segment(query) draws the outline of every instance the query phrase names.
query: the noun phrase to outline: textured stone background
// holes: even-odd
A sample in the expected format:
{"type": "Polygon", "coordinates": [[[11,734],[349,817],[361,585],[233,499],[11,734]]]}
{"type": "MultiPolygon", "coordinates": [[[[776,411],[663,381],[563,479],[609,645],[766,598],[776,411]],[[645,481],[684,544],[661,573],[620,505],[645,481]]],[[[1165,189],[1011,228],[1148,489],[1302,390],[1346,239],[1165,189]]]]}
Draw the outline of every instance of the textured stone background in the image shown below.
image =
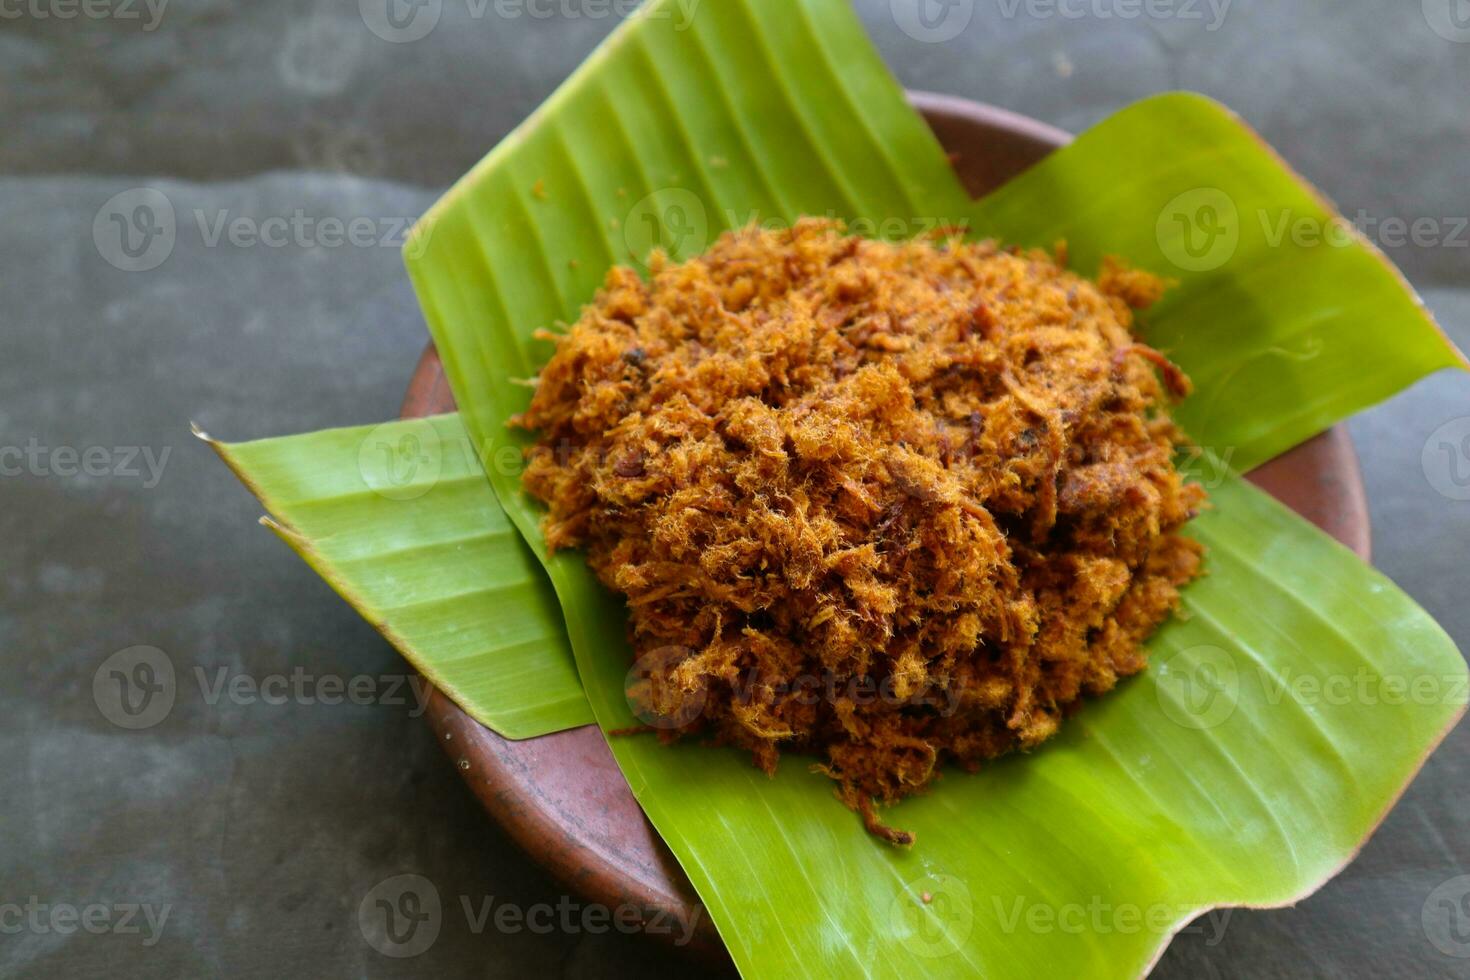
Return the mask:
{"type": "MultiPolygon", "coordinates": [[[[157,943],[140,934],[0,930],[0,976],[387,975],[633,977],[690,967],[642,936],[473,932],[456,900],[557,904],[562,891],[488,822],[410,707],[209,702],[193,672],[264,677],[305,665],[322,674],[401,674],[398,656],[275,539],[251,525],[259,509],[187,430],[187,419],[235,439],[392,417],[426,335],[395,247],[210,247],[187,221],[167,262],[147,273],[123,273],[100,258],[92,222],[111,197],[146,185],[164,190],[179,212],[260,219],[293,213],[408,221],[538,104],[614,24],[578,0],[522,5],[443,0],[439,26],[418,42],[392,45],[371,34],[352,0],[172,0],[157,19],[140,0],[103,17],[62,18],[67,0],[0,0],[0,446],[106,450],[107,474],[63,476],[47,465],[0,479],[0,747],[0,904],[141,903],[171,908],[157,943]],[[363,941],[357,904],[382,879],[408,870],[430,877],[450,908],[439,941],[418,960],[389,960],[363,941]],[[98,712],[92,677],[109,654],[142,643],[167,651],[182,679],[169,717],[144,732],[121,731],[98,712]],[[122,447],[144,449],[162,471],[129,473],[122,447]]],[[[1124,19],[1128,0],[1075,0],[1061,13],[1010,0],[976,0],[968,27],[943,43],[923,43],[902,32],[888,0],[857,3],[883,52],[906,85],[983,99],[1076,130],[1141,96],[1174,87],[1200,89],[1234,106],[1351,215],[1434,219],[1447,236],[1470,212],[1470,42],[1464,0],[1178,1],[1169,17],[1124,19]]],[[[1294,910],[1233,914],[1221,942],[1202,932],[1179,937],[1156,974],[1164,977],[1470,976],[1470,916],[1428,901],[1436,887],[1470,870],[1470,734],[1452,734],[1359,859],[1323,891],[1294,910]]],[[[1353,422],[1372,502],[1378,564],[1421,601],[1465,647],[1470,638],[1464,569],[1470,506],[1438,493],[1419,460],[1431,432],[1470,413],[1470,379],[1440,376],[1353,422]]],[[[1470,233],[1433,245],[1389,249],[1462,345],[1470,343],[1470,233]]]]}

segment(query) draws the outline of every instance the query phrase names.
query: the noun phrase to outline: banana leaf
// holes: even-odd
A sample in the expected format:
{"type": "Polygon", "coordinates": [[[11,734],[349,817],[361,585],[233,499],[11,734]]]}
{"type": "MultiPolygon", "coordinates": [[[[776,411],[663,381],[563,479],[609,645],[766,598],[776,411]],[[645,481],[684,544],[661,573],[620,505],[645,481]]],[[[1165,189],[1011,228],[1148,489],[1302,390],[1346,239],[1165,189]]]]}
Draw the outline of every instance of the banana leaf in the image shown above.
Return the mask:
{"type": "MultiPolygon", "coordinates": [[[[745,976],[1138,976],[1149,967],[1176,931],[1214,907],[1287,905],[1316,889],[1349,860],[1466,706],[1467,670],[1452,642],[1411,600],[1355,556],[1243,481],[1233,477],[1213,493],[1216,509],[1199,519],[1193,533],[1211,549],[1211,574],[1188,590],[1183,613],[1151,641],[1152,668],[1068,721],[1060,737],[1029,756],[1006,759],[974,776],[954,772],[929,793],[891,810],[889,820],[918,835],[912,852],[876,843],[833,798],[830,781],[790,757],[770,780],[736,752],[691,745],[666,748],[647,738],[612,737],[611,744],[636,796],[687,872],[745,976]]],[[[616,635],[625,614],[594,583],[564,583],[563,602],[578,609],[571,637],[592,707],[605,728],[635,724],[624,696],[626,654],[602,638],[616,635]]],[[[1215,917],[1200,926],[1218,934],[1228,920],[1215,917]]]]}
{"type": "Polygon", "coordinates": [[[590,723],[592,716],[575,669],[562,618],[541,567],[501,510],[457,414],[234,444],[219,443],[198,430],[273,516],[262,519],[428,679],[479,722],[510,739],[524,739],[590,723]]]}
{"type": "Polygon", "coordinates": [[[1437,370],[1466,366],[1396,268],[1232,113],[1202,96],[1178,93],[1137,103],[1078,138],[1075,144],[978,203],[970,215],[971,226],[1011,244],[1045,246],[1064,240],[1074,264],[1091,272],[1108,254],[1123,256],[1138,266],[1181,280],[1148,315],[1144,328],[1148,342],[1170,353],[1190,375],[1198,391],[1175,414],[1196,441],[1245,472],[1437,370]]]}
{"type": "MultiPolygon", "coordinates": [[[[641,261],[655,244],[682,258],[702,251],[724,227],[827,213],[888,236],[966,221],[975,233],[1030,244],[1066,237],[1085,272],[1107,251],[1181,280],[1170,300],[1149,316],[1145,333],[1197,376],[1199,395],[1180,415],[1200,441],[1241,467],[1260,461],[1437,368],[1461,363],[1397,273],[1360,238],[1321,248],[1251,230],[1258,211],[1325,220],[1328,208],[1233,116],[1198,96],[1154,98],[1105,123],[988,202],[969,202],[924,123],[909,109],[843,0],[729,0],[699,6],[691,21],[672,0],[655,0],[615,33],[536,115],[481,162],[420,224],[405,256],[467,426],[479,448],[524,444],[504,423],[528,401],[523,385],[549,353],[532,331],[575,316],[611,263],[641,261]]],[[[1211,550],[1211,576],[1189,590],[1184,616],[1153,640],[1154,670],[1081,713],[1052,745],[970,777],[956,776],[891,815],[920,838],[912,853],[876,844],[798,759],[769,781],[736,753],[617,737],[610,744],[639,800],[697,888],[746,976],[939,973],[1026,976],[1043,969],[1091,976],[1136,975],[1196,913],[1218,905],[1276,905],[1307,895],[1348,860],[1464,708],[1464,662],[1447,637],[1400,591],[1312,528],[1239,481],[1227,481],[1195,531],[1211,550]]],[[[576,554],[546,559],[589,701],[604,730],[630,725],[622,605],[599,587],[576,554]]],[[[511,519],[543,558],[537,510],[512,472],[490,468],[490,480],[511,519]]]]}

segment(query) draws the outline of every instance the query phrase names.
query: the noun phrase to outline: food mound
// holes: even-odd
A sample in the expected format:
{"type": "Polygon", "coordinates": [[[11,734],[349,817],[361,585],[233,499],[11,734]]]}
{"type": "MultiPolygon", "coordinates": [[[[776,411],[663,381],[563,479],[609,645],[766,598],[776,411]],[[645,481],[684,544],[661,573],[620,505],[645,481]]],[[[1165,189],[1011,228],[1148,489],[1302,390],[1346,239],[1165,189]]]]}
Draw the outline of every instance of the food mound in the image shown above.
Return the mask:
{"type": "Polygon", "coordinates": [[[1141,643],[1171,614],[1183,585],[1199,574],[1201,549],[1177,532],[1203,504],[1203,490],[1184,481],[1171,462],[1181,437],[1166,414],[1168,397],[1188,392],[1184,374],[1130,333],[1134,310],[1150,306],[1164,289],[1157,278],[1107,262],[1096,284],[1065,270],[1065,259],[936,236],[895,245],[846,236],[838,223],[807,219],[788,230],[730,232],[701,258],[675,265],[655,252],[650,282],[620,267],[556,347],[518,424],[541,432],[524,475],[524,487],[550,507],[544,526],[549,549],[582,548],[599,579],[628,600],[630,641],[639,661],[630,695],[638,712],[669,740],[694,733],[751,751],[758,767],[773,773],[781,751],[813,755],[872,833],[906,845],[913,835],[883,825],[875,808],[927,787],[946,760],[967,766],[1045,741],[1085,695],[1100,695],[1147,665],[1141,643]]]}

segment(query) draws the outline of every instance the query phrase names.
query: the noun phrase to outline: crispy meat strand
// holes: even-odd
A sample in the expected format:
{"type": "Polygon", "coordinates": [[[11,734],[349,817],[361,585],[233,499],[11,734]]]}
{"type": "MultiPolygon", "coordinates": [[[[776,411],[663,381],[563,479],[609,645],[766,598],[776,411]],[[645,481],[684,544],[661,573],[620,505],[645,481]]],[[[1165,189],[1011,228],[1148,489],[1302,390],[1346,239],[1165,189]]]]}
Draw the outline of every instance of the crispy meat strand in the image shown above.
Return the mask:
{"type": "Polygon", "coordinates": [[[705,256],[676,266],[655,253],[650,282],[620,267],[558,345],[519,424],[541,432],[524,475],[524,487],[550,507],[543,526],[550,549],[582,548],[600,581],[626,597],[641,678],[630,693],[645,719],[662,719],[663,739],[700,734],[747,750],[770,773],[782,751],[812,756],[874,835],[904,845],[913,835],[883,826],[874,808],[926,788],[946,761],[968,766],[1047,740],[1084,695],[1100,695],[1147,665],[1141,644],[1177,606],[1179,587],[1200,573],[1200,548],[1175,532],[1203,506],[1203,490],[1185,483],[1171,461],[1180,437],[1167,415],[1167,389],[1188,390],[1183,372],[1132,335],[1133,311],[1158,299],[1161,281],[1110,261],[1096,284],[1067,271],[1048,255],[950,239],[889,244],[850,237],[834,222],[807,219],[788,230],[727,233],[705,256]]]}

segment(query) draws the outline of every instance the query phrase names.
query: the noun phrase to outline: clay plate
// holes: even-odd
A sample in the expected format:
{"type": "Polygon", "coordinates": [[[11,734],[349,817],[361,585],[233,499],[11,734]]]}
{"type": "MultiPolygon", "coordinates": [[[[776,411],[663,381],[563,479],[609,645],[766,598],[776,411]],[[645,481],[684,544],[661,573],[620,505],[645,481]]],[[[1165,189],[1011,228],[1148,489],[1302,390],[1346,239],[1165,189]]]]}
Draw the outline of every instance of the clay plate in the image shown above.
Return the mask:
{"type": "MultiPolygon", "coordinates": [[[[481,803],[523,848],[581,898],[613,908],[625,905],[697,922],[691,949],[721,960],[726,955],[711,921],[698,906],[694,889],[637,804],[597,727],[589,726],[522,742],[508,741],[477,723],[436,690],[426,713],[444,747],[481,803]]],[[[989,192],[1069,141],[1069,134],[1031,119],[964,99],[914,92],[910,97],[942,142],[967,188],[976,196],[989,192]]],[[[1345,429],[1338,426],[1251,473],[1251,480],[1365,558],[1369,557],[1370,532],[1365,495],[1355,452],[1345,429]]],[[[454,411],[455,404],[436,351],[430,345],[418,365],[402,408],[404,418],[454,411]]]]}

